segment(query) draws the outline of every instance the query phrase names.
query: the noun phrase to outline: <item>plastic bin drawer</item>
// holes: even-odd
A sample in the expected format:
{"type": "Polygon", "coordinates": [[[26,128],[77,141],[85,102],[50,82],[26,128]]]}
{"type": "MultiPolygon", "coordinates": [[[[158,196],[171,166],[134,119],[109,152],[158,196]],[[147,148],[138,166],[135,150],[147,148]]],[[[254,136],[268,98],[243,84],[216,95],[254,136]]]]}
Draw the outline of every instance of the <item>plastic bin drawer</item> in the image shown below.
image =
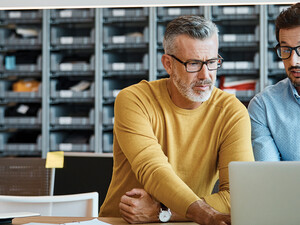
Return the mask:
{"type": "Polygon", "coordinates": [[[110,60],[109,59],[108,55],[104,55],[104,71],[133,71],[148,70],[149,66],[148,58],[148,54],[145,54],[142,58],[142,62],[122,62],[118,61],[114,62],[108,62],[113,60],[114,59],[110,60]]]}
{"type": "Polygon", "coordinates": [[[204,13],[204,8],[202,7],[157,7],[157,15],[160,17],[167,17],[165,16],[171,17],[175,17],[183,15],[203,15],[204,13]]]}
{"type": "MultiPolygon", "coordinates": [[[[89,88],[81,91],[73,91],[72,89],[64,90],[57,90],[57,83],[60,81],[56,80],[52,80],[50,84],[50,96],[53,98],[61,98],[65,99],[80,98],[93,98],[95,95],[95,89],[94,82],[91,82],[89,88]]],[[[78,85],[81,82],[85,82],[83,81],[78,81],[78,85]]]]}
{"type": "Polygon", "coordinates": [[[51,10],[51,17],[52,19],[59,18],[93,18],[95,15],[95,10],[93,9],[54,9],[56,10],[51,10]]]}
{"type": "Polygon", "coordinates": [[[53,151],[61,151],[70,152],[68,151],[77,152],[94,152],[95,150],[95,139],[94,135],[86,134],[84,134],[80,132],[76,132],[76,134],[72,133],[64,132],[56,132],[51,134],[50,135],[50,150],[53,151]]]}
{"type": "Polygon", "coordinates": [[[83,45],[94,44],[95,42],[95,33],[94,29],[88,28],[73,28],[57,27],[53,27],[51,30],[51,44],[54,45],[83,45]]]}
{"type": "MultiPolygon", "coordinates": [[[[20,151],[27,152],[37,151],[41,151],[42,147],[41,140],[42,138],[40,134],[37,136],[34,135],[34,136],[30,139],[35,138],[35,140],[30,142],[29,141],[23,142],[20,139],[18,142],[10,141],[10,139],[13,139],[15,135],[18,135],[18,133],[0,133],[0,150],[3,151],[12,151],[16,152],[20,151]]],[[[25,133],[24,133],[20,135],[26,136],[25,133]]]]}
{"type": "Polygon", "coordinates": [[[50,124],[53,125],[63,125],[67,126],[70,125],[83,125],[81,126],[88,125],[93,125],[94,123],[95,114],[94,109],[89,109],[88,106],[79,106],[73,105],[72,107],[62,106],[53,106],[50,110],[50,124]],[[79,114],[73,113],[75,112],[80,112],[79,114]]]}
{"type": "Polygon", "coordinates": [[[0,13],[0,18],[3,19],[20,19],[24,20],[33,19],[41,19],[42,17],[42,10],[1,10],[0,13]]]}
{"type": "Polygon", "coordinates": [[[68,55],[58,54],[52,54],[51,57],[51,71],[56,72],[66,72],[70,71],[77,72],[94,71],[95,65],[95,59],[94,55],[89,55],[82,57],[84,58],[79,58],[69,59],[72,57],[68,55]]]}
{"type": "Polygon", "coordinates": [[[104,30],[104,43],[107,44],[129,44],[148,43],[149,41],[149,31],[148,27],[144,27],[142,31],[140,31],[141,29],[132,30],[130,31],[122,30],[121,31],[119,27],[105,27],[104,30]]]}
{"type": "Polygon", "coordinates": [[[145,7],[147,8],[116,8],[110,9],[112,8],[107,8],[103,9],[104,15],[104,17],[113,17],[117,18],[128,17],[141,17],[148,16],[149,12],[149,8],[145,7]]]}

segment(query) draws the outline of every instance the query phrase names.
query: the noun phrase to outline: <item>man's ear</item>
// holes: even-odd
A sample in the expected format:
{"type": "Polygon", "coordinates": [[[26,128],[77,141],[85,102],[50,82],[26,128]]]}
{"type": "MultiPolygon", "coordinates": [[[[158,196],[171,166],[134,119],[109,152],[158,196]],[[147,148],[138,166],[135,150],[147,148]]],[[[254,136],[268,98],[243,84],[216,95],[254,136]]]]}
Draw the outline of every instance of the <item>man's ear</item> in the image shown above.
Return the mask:
{"type": "Polygon", "coordinates": [[[161,59],[161,61],[165,69],[169,75],[172,74],[173,67],[172,60],[171,56],[170,56],[166,54],[164,54],[161,59]]]}

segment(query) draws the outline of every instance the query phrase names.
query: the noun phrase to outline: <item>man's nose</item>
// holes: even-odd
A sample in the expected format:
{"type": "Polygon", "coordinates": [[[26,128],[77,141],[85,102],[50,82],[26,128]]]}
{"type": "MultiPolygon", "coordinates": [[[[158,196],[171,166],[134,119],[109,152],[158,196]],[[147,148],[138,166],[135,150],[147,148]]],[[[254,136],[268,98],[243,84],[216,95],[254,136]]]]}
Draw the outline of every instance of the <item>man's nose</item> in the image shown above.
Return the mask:
{"type": "Polygon", "coordinates": [[[202,79],[206,79],[209,78],[209,72],[208,68],[206,64],[203,64],[203,65],[200,71],[197,72],[197,77],[202,80],[202,79]]]}
{"type": "Polygon", "coordinates": [[[300,57],[296,52],[296,50],[293,50],[291,53],[291,55],[289,59],[290,60],[290,64],[293,66],[294,66],[298,65],[299,67],[300,63],[300,57]]]}

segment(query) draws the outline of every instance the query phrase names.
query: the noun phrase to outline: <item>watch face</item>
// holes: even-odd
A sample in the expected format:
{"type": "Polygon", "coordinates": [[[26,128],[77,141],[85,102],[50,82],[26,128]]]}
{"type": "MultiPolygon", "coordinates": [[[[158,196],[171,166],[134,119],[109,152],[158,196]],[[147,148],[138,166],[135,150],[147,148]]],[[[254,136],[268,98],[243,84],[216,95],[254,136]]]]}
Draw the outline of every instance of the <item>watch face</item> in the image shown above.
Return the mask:
{"type": "Polygon", "coordinates": [[[159,213],[159,220],[162,222],[168,222],[169,221],[171,217],[171,213],[169,211],[163,210],[159,213]]]}

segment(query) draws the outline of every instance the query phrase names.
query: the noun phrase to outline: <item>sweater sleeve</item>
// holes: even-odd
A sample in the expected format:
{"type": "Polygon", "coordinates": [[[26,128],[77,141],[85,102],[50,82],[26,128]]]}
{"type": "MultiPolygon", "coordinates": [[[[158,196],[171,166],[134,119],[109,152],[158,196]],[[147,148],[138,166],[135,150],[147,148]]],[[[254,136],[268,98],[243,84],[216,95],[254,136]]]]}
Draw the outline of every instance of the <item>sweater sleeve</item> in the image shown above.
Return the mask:
{"type": "Polygon", "coordinates": [[[227,109],[224,118],[224,124],[222,128],[221,139],[221,143],[220,148],[218,154],[219,158],[218,162],[219,178],[219,192],[205,197],[204,198],[207,203],[215,209],[221,212],[226,213],[230,213],[230,200],[229,183],[228,164],[232,161],[253,161],[254,159],[252,147],[251,142],[251,130],[250,119],[247,110],[244,106],[240,106],[237,103],[238,108],[227,109]]]}
{"type": "Polygon", "coordinates": [[[167,158],[162,149],[153,131],[151,124],[151,117],[149,114],[148,110],[151,110],[146,99],[142,99],[133,92],[125,89],[119,93],[115,103],[115,121],[114,130],[116,137],[123,152],[131,165],[132,170],[138,180],[143,186],[145,190],[161,202],[176,212],[183,216],[185,216],[188,207],[199,198],[176,174],[169,163],[167,158]]]}

